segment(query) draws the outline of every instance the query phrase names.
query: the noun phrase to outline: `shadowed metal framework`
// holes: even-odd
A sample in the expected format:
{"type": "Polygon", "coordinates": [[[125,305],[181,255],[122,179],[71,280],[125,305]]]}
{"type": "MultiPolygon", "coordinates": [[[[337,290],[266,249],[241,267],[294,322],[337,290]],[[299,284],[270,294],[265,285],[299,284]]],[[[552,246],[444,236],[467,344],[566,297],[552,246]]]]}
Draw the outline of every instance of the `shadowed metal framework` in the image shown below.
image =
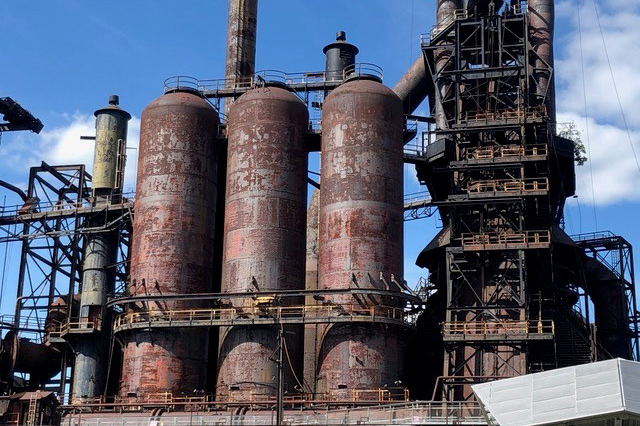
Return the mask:
{"type": "MultiPolygon", "coordinates": [[[[429,309],[443,312],[442,322],[443,372],[436,382],[437,392],[444,400],[466,400],[472,397],[470,384],[587,362],[601,356],[638,356],[622,342],[637,341],[635,298],[630,285],[622,284],[625,295],[602,282],[588,284],[584,279],[583,250],[598,252],[599,244],[574,243],[560,228],[565,200],[574,194],[573,142],[555,135],[555,121],[552,59],[541,56],[537,37],[541,2],[530,2],[528,10],[516,2],[502,12],[459,9],[443,15],[434,30],[422,38],[426,66],[433,80],[432,111],[437,123],[420,160],[415,162],[419,180],[427,186],[445,227],[421,254],[417,264],[430,269],[430,282],[439,295],[429,309]],[[583,288],[597,307],[595,322],[602,334],[594,334],[583,311],[590,302],[577,303],[583,288]],[[606,298],[626,301],[608,315],[603,314],[606,298]],[[582,273],[566,274],[566,268],[582,273]]],[[[618,264],[598,261],[594,267],[604,275],[610,270],[619,278],[618,264]]],[[[627,267],[627,283],[633,271],[627,267]]]]}
{"type": "MultiPolygon", "coordinates": [[[[17,283],[16,306],[14,315],[4,315],[0,327],[56,351],[59,364],[42,383],[35,383],[63,394],[67,393],[71,372],[68,365],[72,352],[66,341],[50,331],[59,329],[61,324],[66,324],[66,336],[71,342],[76,335],[99,330],[100,324],[91,324],[91,328],[81,327],[76,296],[82,291],[83,249],[86,236],[114,230],[118,236],[118,260],[114,265],[117,287],[122,292],[128,277],[128,253],[132,206],[129,199],[120,197],[113,203],[109,202],[98,207],[93,204],[90,188],[92,178],[85,170],[85,165],[52,166],[43,162],[40,166],[31,168],[24,204],[16,206],[3,206],[0,216],[0,244],[18,243],[21,247],[17,283]]],[[[17,359],[9,363],[13,372],[22,373],[27,381],[37,376],[38,365],[16,367],[21,361],[17,359]]],[[[10,338],[2,340],[2,356],[7,356],[16,350],[10,338]]],[[[12,389],[13,383],[7,380],[5,387],[12,389]]]]}

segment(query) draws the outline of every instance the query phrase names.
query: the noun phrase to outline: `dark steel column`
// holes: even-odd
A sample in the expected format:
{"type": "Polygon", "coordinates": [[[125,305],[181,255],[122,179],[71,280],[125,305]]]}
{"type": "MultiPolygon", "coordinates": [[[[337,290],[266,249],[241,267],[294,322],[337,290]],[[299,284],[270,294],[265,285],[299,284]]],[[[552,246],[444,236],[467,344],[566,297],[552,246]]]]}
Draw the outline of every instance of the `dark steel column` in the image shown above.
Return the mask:
{"type": "MultiPolygon", "coordinates": [[[[87,397],[91,398],[102,395],[106,389],[108,363],[110,319],[105,308],[108,294],[114,290],[118,239],[117,231],[107,231],[87,235],[84,251],[83,276],[80,305],[80,321],[99,329],[97,333],[84,335],[74,346],[75,358],[73,373],[72,402],[76,403],[87,397]]],[[[109,105],[96,111],[96,135],[92,186],[93,202],[96,206],[105,205],[121,195],[124,169],[127,133],[130,114],[120,108],[118,96],[113,95],[109,99],[109,105]]]]}
{"type": "MultiPolygon", "coordinates": [[[[318,290],[318,242],[320,189],[313,192],[310,204],[307,210],[306,260],[306,269],[305,286],[306,290],[318,290]]],[[[304,349],[303,372],[304,382],[311,392],[315,393],[315,387],[317,364],[317,347],[319,326],[315,324],[305,324],[304,335],[304,349]]],[[[306,305],[313,305],[315,302],[313,296],[307,296],[306,305]]]]}

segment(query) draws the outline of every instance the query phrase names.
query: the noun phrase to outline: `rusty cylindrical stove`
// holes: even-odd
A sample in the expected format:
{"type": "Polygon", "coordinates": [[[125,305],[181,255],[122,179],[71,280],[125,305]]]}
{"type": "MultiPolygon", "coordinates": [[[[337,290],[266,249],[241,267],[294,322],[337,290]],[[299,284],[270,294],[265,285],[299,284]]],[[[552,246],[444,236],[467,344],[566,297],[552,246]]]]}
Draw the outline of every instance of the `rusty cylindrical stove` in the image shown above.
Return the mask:
{"type": "MultiPolygon", "coordinates": [[[[386,290],[388,281],[403,279],[403,128],[402,102],[397,95],[378,81],[371,79],[357,79],[346,83],[328,95],[323,108],[322,147],[322,189],[320,193],[319,258],[319,289],[340,289],[357,288],[386,290]]],[[[400,379],[402,358],[401,328],[371,324],[357,325],[327,325],[318,353],[317,393],[346,399],[355,391],[378,389],[386,385],[391,386],[400,379]]],[[[396,302],[377,297],[344,296],[331,296],[332,302],[345,305],[345,309],[373,307],[396,302]]]]}
{"type": "MultiPolygon", "coordinates": [[[[228,122],[228,162],[226,192],[224,255],[222,277],[222,291],[251,293],[303,289],[305,281],[305,247],[307,154],[303,142],[303,136],[308,127],[308,114],[306,106],[298,97],[283,86],[269,85],[246,92],[231,107],[228,122]]],[[[276,395],[277,366],[271,357],[278,346],[278,326],[235,326],[221,328],[218,366],[217,395],[219,400],[246,401],[254,397],[272,397],[276,395]]],[[[297,384],[294,376],[302,380],[302,326],[284,326],[287,357],[283,366],[285,391],[291,392],[297,384]]],[[[280,305],[302,304],[301,300],[288,300],[248,298],[228,300],[240,314],[265,309],[265,316],[270,309],[280,305]]]]}
{"type": "MultiPolygon", "coordinates": [[[[217,185],[217,141],[218,117],[215,110],[195,92],[176,91],[157,98],[143,111],[142,118],[131,262],[131,276],[130,291],[132,295],[163,295],[210,292],[212,288],[212,253],[217,185]]],[[[168,328],[149,331],[134,331],[126,337],[124,353],[121,393],[125,395],[141,395],[158,392],[178,393],[204,389],[207,365],[208,331],[204,329],[184,328],[168,328]]],[[[196,307],[193,302],[155,302],[146,304],[145,309],[164,311],[196,307]]]]}

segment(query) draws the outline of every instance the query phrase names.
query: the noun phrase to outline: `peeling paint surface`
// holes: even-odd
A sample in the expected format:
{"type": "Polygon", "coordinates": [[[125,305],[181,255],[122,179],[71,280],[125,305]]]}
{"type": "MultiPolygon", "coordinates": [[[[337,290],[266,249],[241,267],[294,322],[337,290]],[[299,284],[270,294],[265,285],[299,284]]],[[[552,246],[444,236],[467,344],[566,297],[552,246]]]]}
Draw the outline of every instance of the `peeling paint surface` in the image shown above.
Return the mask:
{"type": "MultiPolygon", "coordinates": [[[[306,105],[285,88],[268,86],[250,91],[239,98],[230,109],[228,132],[229,136],[225,218],[225,235],[222,286],[222,292],[251,292],[275,290],[301,290],[305,284],[305,250],[307,153],[303,143],[303,136],[308,127],[308,114],[306,105]]],[[[248,400],[253,396],[276,396],[277,367],[272,358],[277,346],[277,329],[273,327],[225,327],[220,330],[220,348],[218,364],[217,394],[220,399],[235,401],[248,400]]],[[[287,347],[292,365],[284,365],[286,389],[291,392],[295,384],[292,369],[298,378],[302,379],[302,326],[285,326],[287,347]]],[[[233,299],[233,307],[249,307],[257,304],[253,298],[233,299]]]]}
{"type": "MultiPolygon", "coordinates": [[[[319,258],[319,289],[373,288],[378,289],[394,289],[392,279],[401,280],[403,275],[403,144],[402,135],[403,121],[401,101],[392,91],[376,81],[356,80],[345,84],[331,93],[326,99],[323,110],[322,156],[322,189],[320,193],[319,258]]],[[[317,392],[335,397],[357,389],[378,389],[385,385],[392,386],[400,377],[402,353],[398,328],[372,326],[323,326],[319,334],[317,392]]],[[[350,296],[332,296],[331,300],[338,303],[354,304],[364,308],[391,302],[374,298],[362,298],[350,296]]]]}
{"type": "MultiPolygon", "coordinates": [[[[217,133],[218,121],[216,112],[205,100],[193,94],[180,92],[165,95],[152,102],[142,113],[140,146],[131,261],[131,280],[129,292],[133,295],[145,295],[198,293],[211,292],[214,225],[217,185],[217,133]]],[[[204,389],[208,356],[208,331],[199,329],[174,329],[160,332],[136,332],[127,336],[125,342],[121,394],[167,392],[178,393],[204,389]]],[[[177,309],[197,306],[192,302],[154,302],[148,307],[152,309],[177,309]]]]}

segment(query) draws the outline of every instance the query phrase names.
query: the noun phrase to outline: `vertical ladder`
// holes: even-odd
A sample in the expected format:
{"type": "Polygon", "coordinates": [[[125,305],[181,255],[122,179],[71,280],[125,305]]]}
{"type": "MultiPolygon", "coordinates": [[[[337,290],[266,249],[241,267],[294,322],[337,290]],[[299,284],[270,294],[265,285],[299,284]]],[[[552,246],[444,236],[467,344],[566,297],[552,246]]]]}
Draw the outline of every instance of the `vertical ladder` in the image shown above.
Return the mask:
{"type": "Polygon", "coordinates": [[[35,392],[31,393],[29,400],[28,412],[25,424],[28,426],[36,426],[37,422],[37,407],[38,401],[40,394],[40,390],[35,392]]]}

